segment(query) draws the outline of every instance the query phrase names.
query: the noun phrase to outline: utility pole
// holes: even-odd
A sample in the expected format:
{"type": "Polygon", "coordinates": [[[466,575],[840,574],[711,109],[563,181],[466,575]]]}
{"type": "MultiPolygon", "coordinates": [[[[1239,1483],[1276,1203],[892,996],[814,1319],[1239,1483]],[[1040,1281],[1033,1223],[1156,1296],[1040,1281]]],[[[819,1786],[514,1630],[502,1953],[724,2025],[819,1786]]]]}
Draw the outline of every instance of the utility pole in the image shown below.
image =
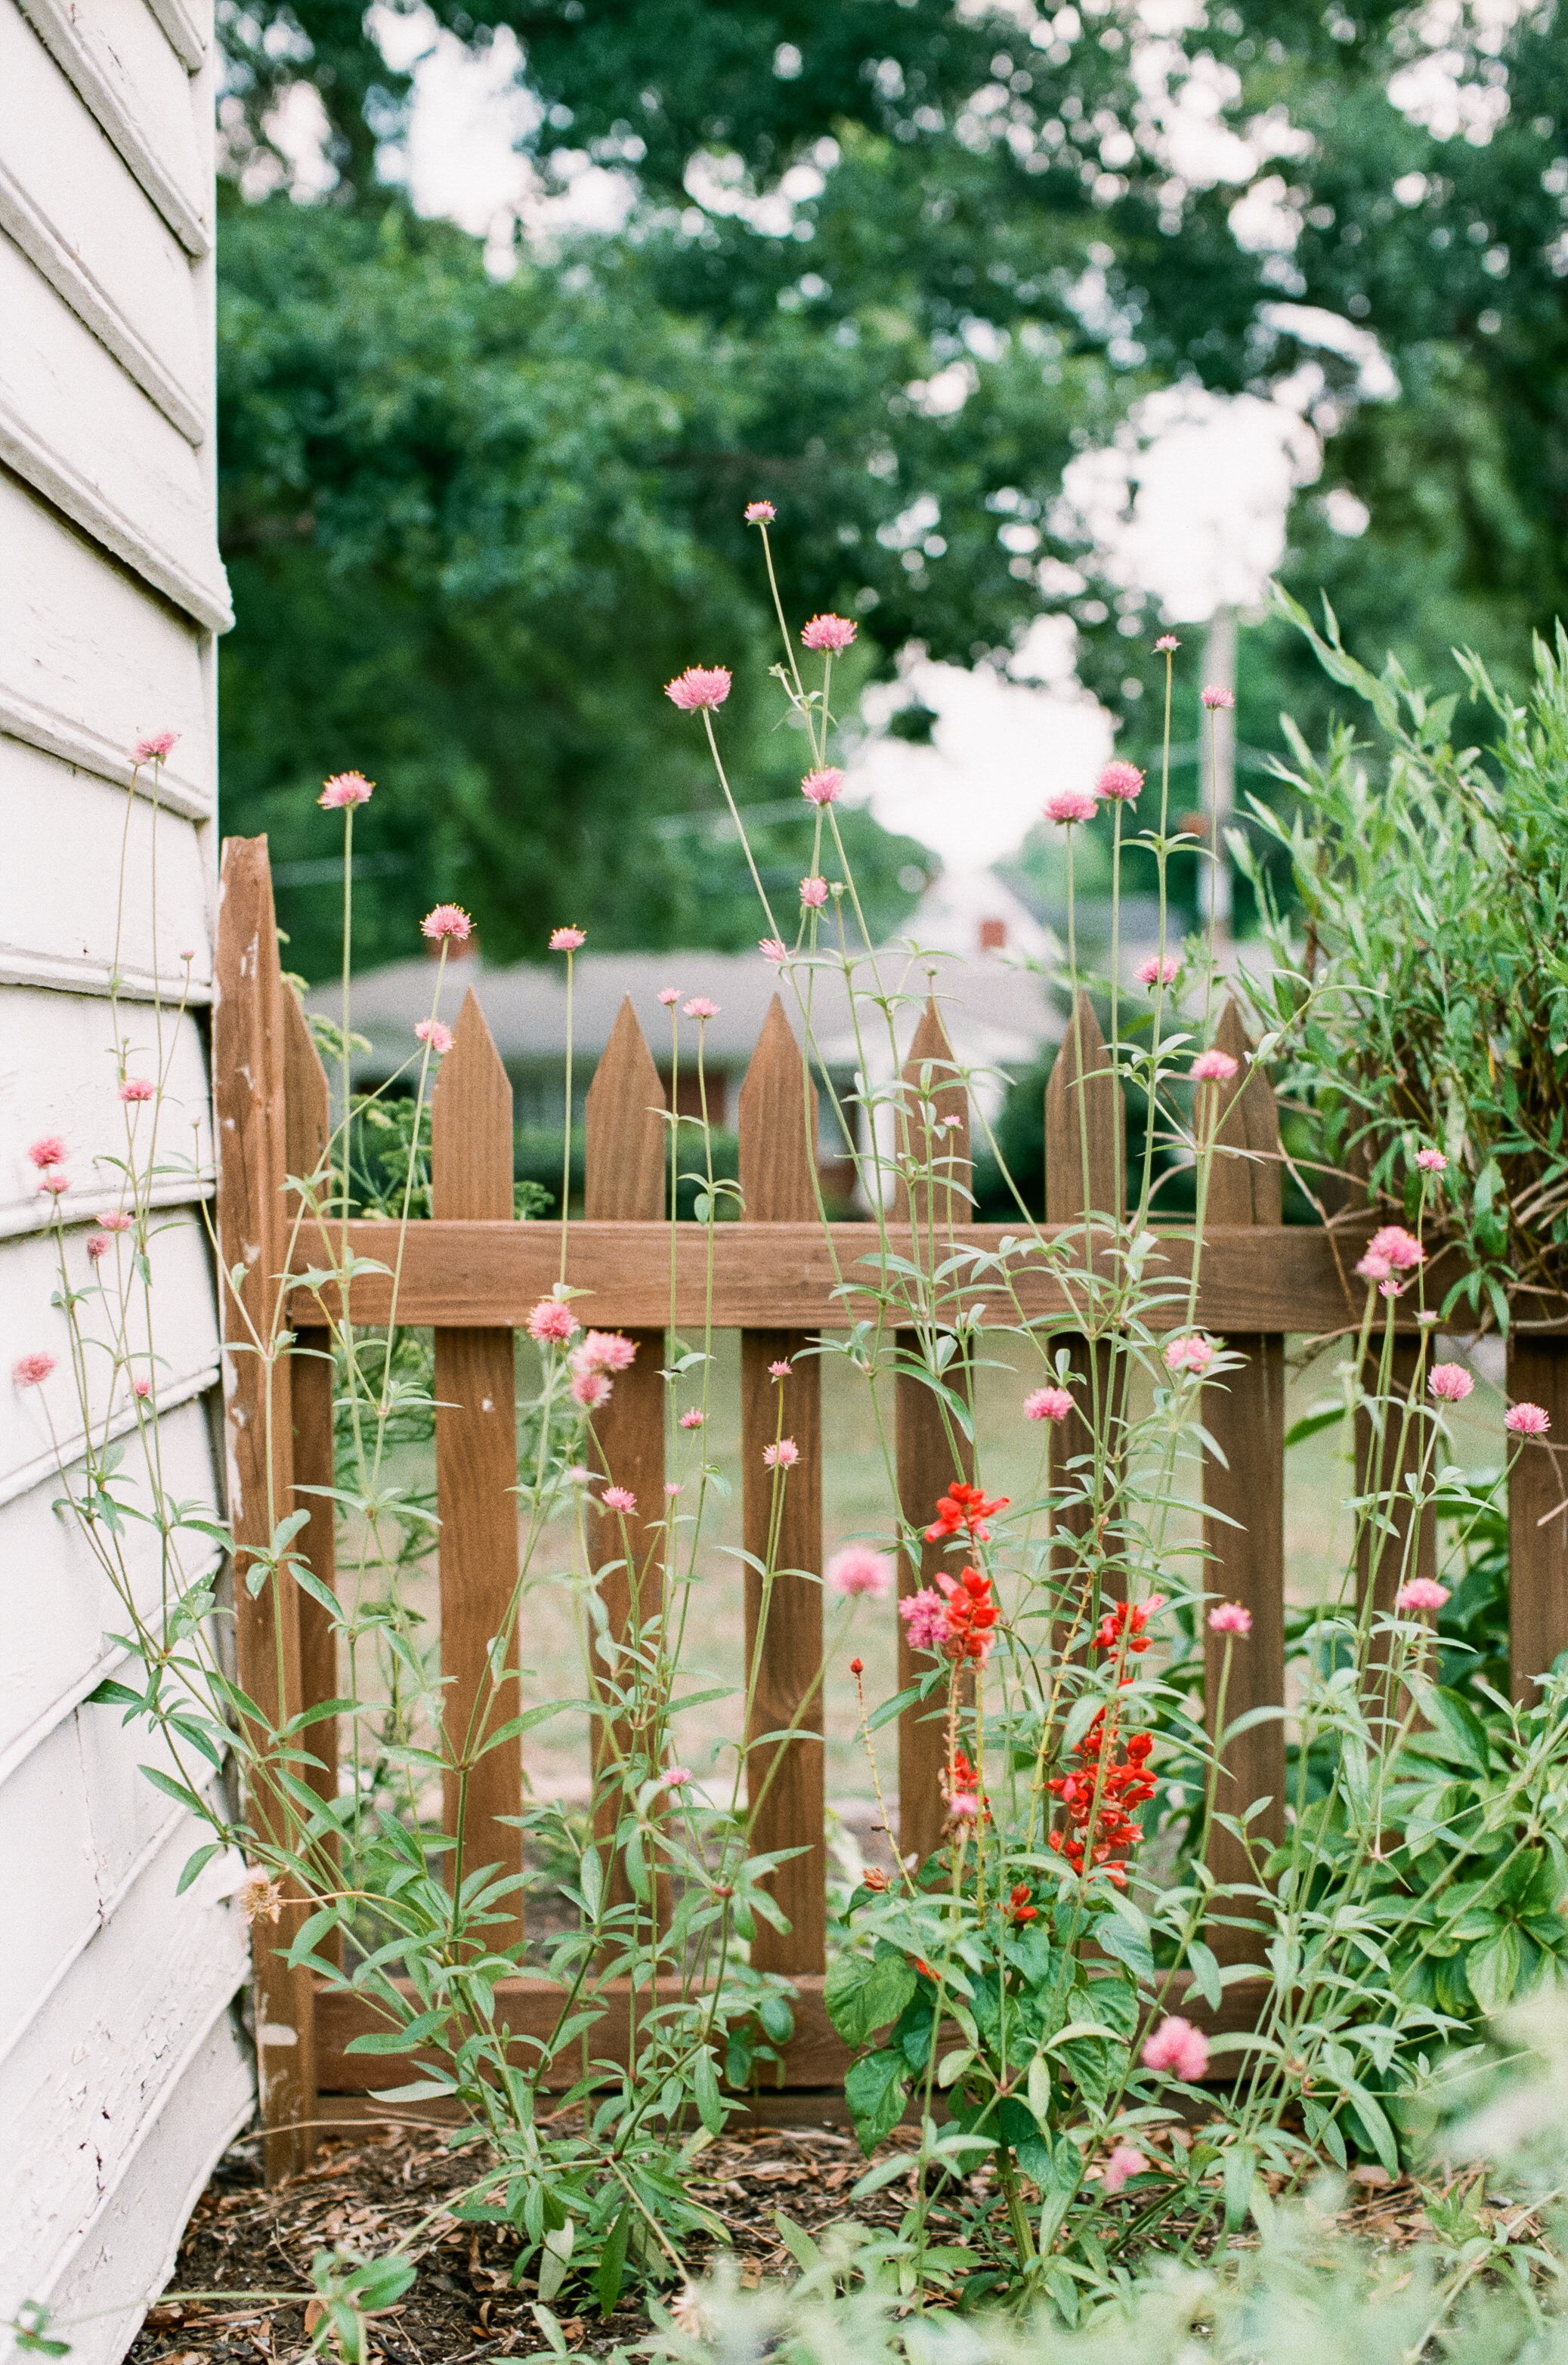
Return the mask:
{"type": "MultiPolygon", "coordinates": [[[[1235,812],[1236,727],[1234,706],[1203,712],[1201,764],[1210,774],[1206,794],[1203,799],[1212,845],[1218,847],[1218,861],[1203,864],[1198,907],[1206,926],[1212,917],[1215,947],[1228,947],[1232,940],[1232,878],[1224,835],[1235,812]]],[[[1233,605],[1215,608],[1205,633],[1202,678],[1204,687],[1215,686],[1235,692],[1237,659],[1237,614],[1233,605]]]]}

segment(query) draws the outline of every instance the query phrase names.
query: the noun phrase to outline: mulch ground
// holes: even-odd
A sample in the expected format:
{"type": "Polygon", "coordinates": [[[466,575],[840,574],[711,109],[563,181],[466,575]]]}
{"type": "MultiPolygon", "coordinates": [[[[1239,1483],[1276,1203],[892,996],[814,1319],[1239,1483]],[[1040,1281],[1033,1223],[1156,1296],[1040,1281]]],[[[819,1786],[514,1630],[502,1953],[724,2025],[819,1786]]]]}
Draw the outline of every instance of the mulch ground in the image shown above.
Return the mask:
{"type": "MultiPolygon", "coordinates": [[[[481,2175],[486,2154],[476,2145],[451,2151],[440,2132],[423,2126],[326,2144],[309,2172],[269,2191],[261,2180],[258,2141],[249,2136],[230,2149],[196,2208],[169,2287],[129,2351],[131,2365],[172,2365],[212,2359],[226,2365],[285,2365],[307,2349],[306,2304],[312,2255],[340,2241],[365,2258],[380,2255],[421,2226],[412,2252],[418,2277],[399,2305],[375,2319],[371,2353],[393,2365],[476,2365],[484,2359],[539,2351],[543,2342],[531,2307],[532,2276],[515,2291],[510,2276],[516,2247],[503,2229],[456,2225],[442,2207],[481,2175]],[[299,2301],[245,2303],[245,2292],[301,2292],[299,2301]],[[224,2292],[224,2299],[181,2300],[180,2292],[224,2292]]],[[[776,2225],[779,2210],[813,2236],[851,2214],[862,2225],[897,2226],[906,2195],[891,2187],[852,2205],[847,2193],[867,2165],[847,2131],[812,2124],[734,2130],[702,2152],[691,2190],[726,2222],[743,2286],[794,2271],[776,2225]]],[[[1340,2225],[1382,2247],[1413,2247],[1432,2232],[1415,2186],[1376,2169],[1357,2170],[1340,2225]]],[[[555,2306],[569,2345],[588,2359],[640,2337],[650,2328],[644,2307],[633,2295],[608,2319],[588,2296],[570,2313],[569,2291],[555,2306]]],[[[704,2261],[694,2248],[693,2273],[704,2261]]]]}

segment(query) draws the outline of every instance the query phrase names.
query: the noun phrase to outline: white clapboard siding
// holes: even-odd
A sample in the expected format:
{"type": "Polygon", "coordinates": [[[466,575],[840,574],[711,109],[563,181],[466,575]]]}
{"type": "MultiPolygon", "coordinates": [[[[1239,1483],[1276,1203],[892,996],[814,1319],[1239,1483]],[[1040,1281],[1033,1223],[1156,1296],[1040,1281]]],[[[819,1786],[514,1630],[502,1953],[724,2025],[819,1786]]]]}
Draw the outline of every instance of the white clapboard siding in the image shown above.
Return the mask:
{"type": "MultiPolygon", "coordinates": [[[[59,1483],[46,1482],[0,1509],[0,1630],[6,1641],[0,1661],[0,1784],[49,1737],[106,1675],[121,1673],[126,1654],[107,1639],[127,1630],[127,1611],[75,1518],[53,1508],[62,1491],[59,1483]]],[[[164,1486],[175,1502],[209,1507],[219,1499],[208,1407],[195,1393],[162,1418],[158,1434],[164,1486]]],[[[141,1521],[131,1521],[123,1539],[126,1580],[140,1612],[150,1614],[162,1598],[162,1567],[155,1531],[141,1521]]],[[[202,1537],[191,1531],[175,1541],[179,1575],[188,1582],[202,1574],[211,1555],[202,1537]]]]}
{"type": "MultiPolygon", "coordinates": [[[[0,2067],[0,2122],[6,2138],[0,2154],[0,2317],[62,2278],[134,2155],[143,2126],[189,2065],[245,1975],[245,1932],[232,1897],[237,1867],[231,1857],[214,1858],[180,1900],[174,1894],[180,1870],[204,1832],[193,1818],[180,1821],[140,1868],[111,1916],[70,1968],[0,2067]]],[[[162,2228],[117,2265],[133,2292],[155,2265],[170,2229],[162,2228]]]]}
{"type": "Polygon", "coordinates": [[[81,105],[62,70],[12,0],[0,6],[0,88],[28,93],[28,104],[0,110],[0,226],[194,443],[205,437],[207,366],[191,293],[191,259],[107,137],[94,124],[89,136],[78,136],[81,105]]]}
{"type": "Polygon", "coordinates": [[[25,0],[25,11],[98,126],[106,132],[193,256],[206,255],[211,246],[210,131],[198,125],[185,66],[154,17],[134,0],[25,0]]]}
{"type": "Polygon", "coordinates": [[[14,738],[0,735],[0,811],[6,814],[10,843],[0,870],[0,983],[33,983],[104,992],[117,959],[124,992],[144,994],[157,974],[169,1003],[177,1004],[184,973],[180,952],[191,949],[196,998],[205,1002],[211,989],[210,927],[214,891],[207,847],[176,815],[156,816],[149,799],[136,798],[127,824],[127,795],[100,779],[14,738]],[[118,910],[122,838],[126,843],[127,885],[122,924],[118,910]]]}
{"type": "MultiPolygon", "coordinates": [[[[148,599],[135,579],[19,482],[0,474],[0,728],[120,786],[129,783],[133,745],[149,732],[173,730],[178,741],[162,771],[160,794],[173,812],[205,819],[214,804],[215,762],[209,735],[203,633],[166,605],[148,599]]],[[[139,779],[149,790],[151,777],[144,769],[139,779]]]]}
{"type": "Polygon", "coordinates": [[[81,2240],[67,2268],[44,2296],[72,2340],[70,2365],[117,2365],[140,2326],[149,2298],[164,2288],[174,2270],[180,2232],[208,2178],[215,2139],[225,2143],[242,2129],[255,2107],[250,2044],[232,2008],[220,2008],[212,2025],[144,2123],[137,2147],[81,2240]]]}
{"type": "Polygon", "coordinates": [[[0,458],[153,586],[215,627],[230,620],[226,587],[211,547],[207,474],[199,454],[9,238],[0,240],[0,312],[7,325],[0,348],[0,458]]]}
{"type": "MultiPolygon", "coordinates": [[[[130,1141],[148,1138],[150,1109],[120,1103],[113,1015],[100,999],[17,988],[9,1003],[0,1046],[0,1235],[44,1228],[54,1202],[38,1188],[39,1177],[28,1148],[50,1136],[64,1141],[71,1188],[59,1204],[69,1223],[120,1204],[120,1169],[130,1141]]],[[[157,1158],[163,1171],[153,1186],[154,1200],[164,1205],[188,1199],[210,1186],[213,1157],[207,1072],[199,1020],[142,1002],[121,1004],[118,1030],[130,1075],[163,1079],[163,1098],[157,1111],[157,1158]]]]}

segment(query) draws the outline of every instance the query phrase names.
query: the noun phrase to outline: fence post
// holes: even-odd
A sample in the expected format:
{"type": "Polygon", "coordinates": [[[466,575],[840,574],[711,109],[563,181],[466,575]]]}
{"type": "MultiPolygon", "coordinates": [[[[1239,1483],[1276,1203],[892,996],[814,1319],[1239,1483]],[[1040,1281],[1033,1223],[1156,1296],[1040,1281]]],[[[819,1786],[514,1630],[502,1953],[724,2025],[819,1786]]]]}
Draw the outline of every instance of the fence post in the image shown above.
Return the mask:
{"type": "MultiPolygon", "coordinates": [[[[1204,1463],[1205,1589],[1249,1610],[1251,1632],[1233,1642],[1223,1705],[1219,1695],[1228,1638],[1204,1626],[1206,1721],[1211,1745],[1219,1747],[1221,1706],[1226,1725],[1256,1708],[1282,1708],[1284,1700],[1284,1543],[1283,1539],[1284,1361],[1282,1335],[1265,1333],[1227,1336],[1225,1346],[1246,1358],[1245,1365],[1203,1389],[1203,1421],[1222,1458],[1206,1456],[1204,1463]]],[[[1203,1088],[1217,1093],[1219,1115],[1205,1205],[1205,1227],[1279,1227],[1282,1220],[1279,1126],[1274,1093],[1265,1072],[1249,1065],[1250,1050],[1235,1002],[1227,999],[1215,1033],[1215,1046],[1238,1061],[1238,1074],[1228,1082],[1203,1088]]],[[[1284,1829],[1285,1743],[1282,1719],[1256,1723],[1226,1749],[1215,1799],[1218,1812],[1238,1818],[1260,1798],[1271,1803],[1248,1828],[1255,1843],[1276,1845],[1284,1829]]],[[[1216,1825],[1208,1835],[1207,1864],[1216,1882],[1227,1886],[1252,1883],[1246,1844],[1216,1825]]],[[[1249,1934],[1219,1921],[1205,1934],[1221,1959],[1240,1959],[1254,1951],[1249,1934]]]]}
{"type": "MultiPolygon", "coordinates": [[[[488,1866],[519,1878],[522,1870],[521,1744],[517,1736],[486,1749],[486,1738],[519,1714],[517,1618],[512,1612],[519,1575],[514,1336],[510,1328],[437,1328],[434,1380],[444,1744],[443,1818],[449,1836],[464,1819],[462,1856],[451,1858],[454,1878],[488,1866]],[[490,1673],[491,1647],[512,1615],[499,1682],[490,1673]]],[[[511,1090],[475,993],[469,989],[434,1086],[431,1125],[431,1206],[435,1217],[510,1221],[513,1207],[511,1090]]],[[[524,1934],[521,1889],[501,1904],[483,1943],[490,1949],[520,1945],[524,1934]]]]}
{"type": "MultiPolygon", "coordinates": [[[[1049,1226],[1083,1224],[1086,1248],[1107,1223],[1119,1225],[1124,1214],[1126,1115],[1122,1090],[1090,996],[1080,991],[1045,1093],[1046,1215],[1049,1226]],[[1092,1215],[1103,1220],[1092,1228],[1087,1220],[1092,1215]]],[[[1075,1409],[1052,1429],[1048,1450],[1052,1490],[1085,1485],[1086,1473],[1070,1466],[1092,1452],[1097,1430],[1115,1451],[1126,1383],[1126,1362],[1111,1341],[1103,1339],[1092,1348],[1082,1334],[1068,1339],[1075,1409]]],[[[1092,1496],[1084,1491],[1052,1508],[1052,1530],[1080,1541],[1088,1533],[1092,1516],[1092,1496]]],[[[1066,1546],[1052,1555],[1057,1583],[1070,1583],[1079,1565],[1076,1550],[1066,1546]]]]}
{"type": "Polygon", "coordinates": [[[1507,1350],[1507,1392],[1510,1401],[1540,1403],[1551,1417],[1550,1444],[1524,1441],[1509,1480],[1510,1644],[1511,1689],[1515,1700],[1529,1700],[1558,1653],[1568,1647],[1568,1512],[1562,1509],[1568,1487],[1568,1337],[1521,1333],[1511,1331],[1507,1350]]]}
{"type": "MultiPolygon", "coordinates": [[[[825,1967],[825,1880],[823,1676],[821,1360],[800,1357],[810,1333],[771,1328],[741,1331],[744,1547],[759,1564],[767,1561],[775,1480],[763,1454],[779,1434],[794,1439],[800,1459],[784,1475],[764,1631],[764,1577],[748,1561],[745,1572],[745,1665],[756,1674],[748,1733],[747,1778],[754,1854],[805,1846],[770,1877],[769,1890],[791,1926],[784,1933],[759,1921],[750,1952],[754,1967],[778,1973],[821,1973],[825,1967]],[[748,1746],[756,1738],[795,1725],[799,1738],[764,1750],[748,1746]],[[780,1361],[792,1366],[781,1382],[769,1370],[780,1361]]],[[[738,1098],[739,1174],[746,1223],[810,1222],[814,1218],[817,1098],[778,996],[774,994],[738,1098]]]]}
{"type": "MultiPolygon", "coordinates": [[[[252,1554],[268,1547],[273,1528],[293,1508],[291,1407],[286,1358],[269,1363],[254,1349],[282,1328],[278,1298],[286,1245],[285,1097],[286,1015],[266,840],[230,839],[223,846],[212,1027],[212,1051],[219,1173],[218,1217],[228,1472],[238,1679],[242,1691],[279,1725],[298,1712],[301,1697],[297,1588],[289,1577],[275,1596],[272,1578],[252,1597],[246,1579],[252,1554]]],[[[316,2098],[313,1980],[308,1971],[288,1969],[281,1951],[299,1926],[300,1890],[292,1881],[285,1886],[289,1907],[276,1931],[261,1920],[253,1927],[253,1988],[264,2170],[270,2183],[302,2171],[310,2161],[316,2098]]],[[[285,1846],[291,1820],[284,1793],[268,1777],[264,1756],[247,1769],[247,1814],[259,1839],[285,1846]]]]}
{"type": "MultiPolygon", "coordinates": [[[[665,1091],[628,995],[622,1004],[585,1101],[585,1219],[659,1222],[665,1212],[665,1171],[668,1152],[665,1091]]],[[[653,1587],[653,1598],[639,1592],[639,1618],[655,1615],[662,1608],[666,1465],[666,1334],[663,1328],[627,1330],[638,1351],[631,1367],[615,1378],[610,1402],[594,1417],[594,1433],[609,1478],[635,1494],[637,1508],[626,1521],[641,1587],[653,1587]]],[[[632,1621],[632,1570],[623,1564],[608,1571],[599,1584],[612,1638],[622,1642],[632,1621]]],[[[596,1725],[594,1750],[596,1775],[606,1763],[620,1762],[639,1744],[636,1737],[619,1725],[610,1732],[596,1725]]],[[[611,1794],[597,1799],[595,1835],[607,1855],[622,1812],[622,1799],[611,1794]]],[[[606,1889],[611,1902],[624,1905],[632,1894],[617,1859],[606,1889]]],[[[605,1514],[601,1540],[612,1551],[616,1528],[605,1514]]],[[[587,1319],[593,1320],[592,1299],[586,1301],[587,1319]]]]}
{"type": "MultiPolygon", "coordinates": [[[[335,1591],[335,1505],[330,1496],[305,1490],[334,1486],[334,1369],[330,1329],[313,1325],[299,1327],[288,1366],[296,1508],[308,1511],[308,1523],[296,1539],[296,1547],[317,1578],[335,1591]]],[[[285,1094],[287,1172],[305,1182],[323,1173],[330,1137],[330,1097],[327,1078],[297,994],[286,991],[285,1094]]],[[[301,1589],[297,1604],[302,1709],[308,1709],[339,1696],[336,1629],[326,1607],[301,1589]]],[[[339,1794],[339,1729],[335,1714],[307,1728],[302,1743],[316,1763],[304,1767],[302,1777],[326,1807],[335,1808],[339,1794]]],[[[290,1193],[287,1224],[315,1257],[308,1234],[321,1239],[323,1262],[337,1261],[330,1241],[290,1193]]],[[[342,1931],[334,1929],[316,1950],[333,1961],[341,1961],[342,1931]]],[[[323,1846],[324,1858],[335,1872],[341,1865],[341,1841],[335,1833],[323,1846]]]]}
{"type": "MultiPolygon", "coordinates": [[[[1382,1407],[1377,1424],[1370,1411],[1358,1404],[1355,1423],[1357,1486],[1367,1500],[1358,1548],[1358,1604],[1363,1607],[1370,1590],[1376,1612],[1392,1612],[1399,1585],[1407,1577],[1436,1577],[1436,1517],[1429,1507],[1417,1511],[1404,1482],[1418,1472],[1428,1430],[1427,1410],[1418,1390],[1406,1428],[1405,1411],[1421,1363],[1421,1348],[1416,1340],[1397,1336],[1393,1343],[1388,1401],[1382,1407]],[[1409,1541],[1413,1519],[1418,1521],[1413,1547],[1409,1541]]],[[[1390,1696],[1391,1668],[1385,1664],[1369,1669],[1368,1710],[1374,1720],[1398,1715],[1397,1702],[1390,1696]]],[[[1364,1384],[1375,1386],[1380,1348],[1373,1335],[1364,1375],[1364,1384]]]]}
{"type": "MultiPolygon", "coordinates": [[[[916,1233],[913,1252],[918,1261],[920,1238],[930,1241],[969,1219],[970,1127],[968,1089],[955,1070],[952,1050],[934,997],[928,1000],[902,1072],[903,1097],[895,1134],[910,1171],[901,1186],[902,1211],[916,1233]],[[914,1179],[929,1160],[934,1180],[914,1179]]],[[[895,1382],[895,1440],[900,1510],[907,1535],[922,1540],[937,1499],[956,1478],[973,1481],[973,1445],[913,1369],[924,1353],[919,1331],[906,1328],[896,1334],[900,1369],[895,1382]]],[[[946,1765],[942,1702],[935,1698],[903,1710],[899,1720],[899,1854],[923,1863],[940,1844],[946,1813],[940,1786],[946,1765]]],[[[940,1545],[911,1541],[897,1554],[901,1599],[930,1585],[948,1564],[940,1545]]],[[[905,1689],[928,1671],[929,1660],[911,1651],[902,1620],[898,1624],[898,1688],[905,1689]]]]}

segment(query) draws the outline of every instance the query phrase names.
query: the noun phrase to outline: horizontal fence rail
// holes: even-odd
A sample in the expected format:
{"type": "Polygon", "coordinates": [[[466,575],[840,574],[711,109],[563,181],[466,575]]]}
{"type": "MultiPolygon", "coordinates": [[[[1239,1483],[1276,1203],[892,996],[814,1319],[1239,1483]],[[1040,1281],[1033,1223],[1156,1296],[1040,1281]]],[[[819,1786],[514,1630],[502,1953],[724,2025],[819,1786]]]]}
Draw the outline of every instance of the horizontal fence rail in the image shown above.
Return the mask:
{"type": "MultiPolygon", "coordinates": [[[[666,1093],[628,1001],[587,1096],[584,1216],[567,1228],[566,1275],[581,1317],[634,1337],[640,1351],[595,1424],[607,1471],[638,1497],[633,1538],[643,1560],[664,1504],[667,1326],[740,1331],[745,1545],[765,1547],[767,1501],[752,1471],[778,1420],[772,1365],[789,1360],[784,1420],[801,1451],[788,1493],[779,1565],[821,1572],[823,1541],[820,1362],[797,1356],[816,1334],[910,1317],[891,1289],[879,1307],[879,1258],[979,1252],[943,1281],[938,1313],[1052,1325],[1104,1416],[1113,1351],[1074,1331],[1102,1322],[1131,1238],[1095,1218],[1090,1283],[1054,1271],[1049,1250],[1065,1239],[1082,1271],[1087,1212],[1122,1206],[1125,1108],[1091,1003],[1081,996],[1046,1094],[1047,1221],[1000,1226],[961,1221],[970,1169],[968,1102],[935,1003],[927,1007],[906,1059],[899,1152],[923,1173],[883,1225],[813,1221],[816,1105],[781,1002],[773,1003],[737,1107],[744,1217],[711,1227],[667,1222],[666,1093]]],[[[561,1276],[561,1225],[511,1220],[511,1093],[476,996],[468,993],[433,1095],[432,1218],[409,1224],[349,1223],[348,1255],[396,1268],[397,1321],[435,1329],[441,1667],[448,1741],[471,1746],[488,1653],[518,1585],[513,1334],[561,1276]]],[[[1353,1333],[1366,1301],[1354,1270],[1371,1219],[1316,1230],[1282,1226],[1275,1101],[1229,1005],[1215,1037],[1243,1065],[1224,1087],[1197,1293],[1191,1228],[1159,1227],[1141,1270],[1138,1317],[1152,1332],[1204,1328],[1245,1361],[1204,1392],[1205,1540],[1212,1588],[1252,1612],[1252,1644],[1232,1661],[1226,1722],[1284,1701],[1284,1339],[1353,1333]]],[[[312,1171],[327,1136],[327,1081],[278,967],[265,840],[225,845],[216,1025],[223,1254],[246,1272],[230,1341],[277,1305],[305,1348],[323,1348],[341,1293],[301,1284],[339,1260],[344,1228],[304,1220],[289,1259],[290,1175],[312,1171]]],[[[825,1890],[821,1586],[778,1579],[758,1667],[754,1731],[793,1730],[762,1801],[758,1850],[802,1849],[774,1877],[790,1930],[760,1933],[753,1960],[794,1983],[797,2029],[779,2081],[805,2093],[840,2088],[850,2057],[823,2008],[825,1890]]],[[[258,1923],[255,1972],[269,2174],[304,2164],[311,2119],[366,2109],[365,2095],[418,2076],[414,2060],[346,2052],[351,2038],[380,2025],[366,2004],[290,1972],[258,1923]]],[[[266,1545],[269,1503],[332,1481],[330,1363],[309,1353],[291,1359],[270,1425],[256,1358],[230,1356],[231,1514],[237,1560],[266,1545]]],[[[1522,1455],[1511,1481],[1514,1689],[1521,1698],[1568,1640],[1568,1528],[1551,1454],[1522,1455]]],[[[277,1625],[241,1606],[240,1683],[290,1715],[337,1697],[332,1632],[320,1606],[291,1590],[277,1625]]],[[[900,1374],[895,1420],[899,1504],[917,1538],[939,1493],[973,1468],[919,1380],[900,1374]]],[[[1509,1393],[1546,1406],[1557,1436],[1568,1435],[1568,1306],[1543,1300],[1509,1340],[1509,1393]]],[[[908,1709],[900,1720],[900,1846],[929,1853],[942,1836],[939,1724],[908,1709]]],[[[477,1758],[476,1859],[521,1871],[522,1764],[515,1739],[477,1758]]],[[[1282,1829],[1285,1732],[1272,1717],[1231,1742],[1226,1761],[1238,1799],[1271,1799],[1260,1830],[1282,1829]]],[[[522,1975],[497,1990],[498,2010],[520,2046],[554,2027],[561,1991],[522,1975]]],[[[1213,2012],[1190,1990],[1182,2007],[1214,2030],[1249,2026],[1259,1998],[1239,1978],[1213,2012]]],[[[353,1279],[347,1318],[377,1327],[393,1314],[393,1273],[371,1271],[353,1279]]],[[[319,1495],[298,1495],[311,1569],[333,1584],[333,1527],[319,1495]]],[[[1388,1489],[1394,1525],[1402,1475],[1364,1421],[1357,1438],[1361,1485],[1388,1489]]],[[[633,1601],[624,1563],[600,1580],[611,1635],[658,1604],[633,1601]]],[[[589,2041],[598,2058],[625,2049],[632,2001],[622,1982],[589,2041]]],[[[1381,1606],[1391,1597],[1396,1543],[1386,1537],[1359,1573],[1381,1606]]],[[[1087,1447],[1088,1429],[1077,1412],[1051,1440],[1054,1474],[1087,1447]]],[[[1235,1839],[1215,1833],[1210,1864],[1222,1882],[1247,1877],[1235,1839]]],[[[900,1554],[900,1595],[932,1580],[930,1547],[900,1554]]],[[[514,1653],[510,1678],[491,1687],[496,1726],[518,1714],[514,1653]]],[[[328,1796],[338,1740],[330,1720],[312,1729],[328,1796]]],[[[1428,1267],[1434,1302],[1462,1269],[1446,1254],[1428,1267]]],[[[277,1810],[262,1782],[251,1811],[263,1830],[277,1810]]],[[[1415,1349],[1399,1344],[1394,1387],[1408,1386],[1415,1349]]],[[[897,1620],[902,1685],[918,1671],[897,1620]]],[[[756,1572],[746,1572],[748,1646],[756,1621],[756,1572]]],[[[1426,1566],[1435,1545],[1428,1515],[1416,1554],[1426,1566]]],[[[773,1762],[756,1752],[754,1786],[773,1762]]]]}

